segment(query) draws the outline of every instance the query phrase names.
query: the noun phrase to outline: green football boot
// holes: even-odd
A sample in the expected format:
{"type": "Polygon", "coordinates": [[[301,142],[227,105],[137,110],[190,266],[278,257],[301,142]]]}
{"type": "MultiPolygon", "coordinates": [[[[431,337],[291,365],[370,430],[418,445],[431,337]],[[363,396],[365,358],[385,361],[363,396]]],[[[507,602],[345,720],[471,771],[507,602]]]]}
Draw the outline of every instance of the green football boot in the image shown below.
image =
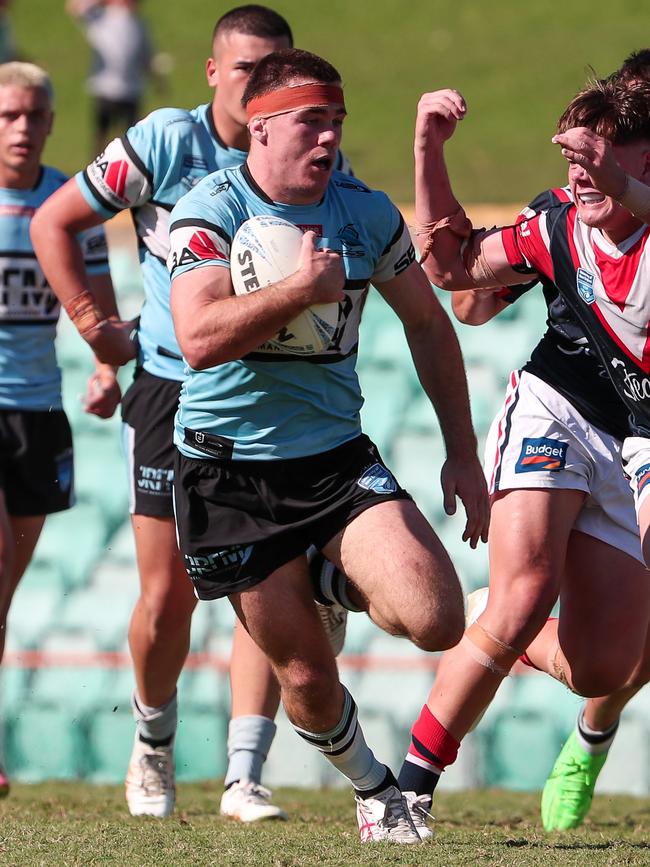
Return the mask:
{"type": "Polygon", "coordinates": [[[574,730],[564,745],[544,786],[541,802],[541,813],[543,826],[546,831],[574,829],[582,823],[590,808],[597,778],[607,758],[607,752],[595,755],[587,753],[580,745],[574,730]]]}

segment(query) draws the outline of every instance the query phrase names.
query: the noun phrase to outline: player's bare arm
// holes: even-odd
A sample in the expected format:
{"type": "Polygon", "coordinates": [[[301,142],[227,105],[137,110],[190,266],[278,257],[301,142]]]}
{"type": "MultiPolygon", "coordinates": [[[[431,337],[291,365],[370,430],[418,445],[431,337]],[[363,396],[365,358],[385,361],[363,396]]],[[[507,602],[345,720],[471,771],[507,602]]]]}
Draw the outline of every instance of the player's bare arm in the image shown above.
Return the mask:
{"type": "Polygon", "coordinates": [[[484,475],[476,453],[476,439],[472,425],[466,377],[459,344],[450,320],[435,296],[425,275],[419,265],[414,263],[399,276],[378,285],[379,290],[401,319],[420,381],[437,414],[445,442],[447,458],[441,475],[445,509],[449,515],[455,513],[455,497],[461,497],[468,518],[462,538],[475,547],[480,539],[486,542],[489,523],[489,505],[484,475]]]}
{"type": "Polygon", "coordinates": [[[116,301],[110,280],[90,281],[86,271],[81,246],[76,235],[83,230],[99,224],[103,220],[86,203],[73,178],[49,198],[34,216],[31,222],[30,233],[33,245],[43,271],[54,293],[68,313],[81,335],[89,344],[100,361],[110,364],[121,365],[135,357],[135,347],[129,336],[133,328],[132,323],[119,321],[116,301]]]}
{"type": "Polygon", "coordinates": [[[455,292],[452,297],[452,309],[456,318],[464,324],[478,326],[488,322],[510,305],[502,299],[493,291],[469,289],[455,292]]]}
{"type": "Polygon", "coordinates": [[[589,129],[584,127],[575,127],[552,137],[552,143],[560,145],[562,155],[571,163],[579,165],[587,172],[595,187],[604,194],[616,200],[635,216],[646,223],[650,221],[650,188],[642,180],[632,177],[618,161],[608,140],[589,129]]]}
{"type": "Polygon", "coordinates": [[[307,231],[303,238],[298,270],[290,277],[255,292],[239,296],[234,295],[229,269],[217,266],[205,266],[172,278],[171,306],[178,342],[188,363],[195,370],[207,369],[221,363],[241,358],[259,346],[312,304],[343,301],[344,269],[340,254],[314,247],[315,234],[307,231]]]}
{"type": "Polygon", "coordinates": [[[453,192],[444,157],[444,145],[455,133],[458,122],[464,118],[467,108],[465,101],[457,91],[448,89],[424,94],[418,104],[414,145],[415,169],[416,232],[419,237],[424,270],[431,281],[441,288],[454,291],[521,284],[521,275],[510,267],[499,232],[473,232],[471,224],[453,192]]]}

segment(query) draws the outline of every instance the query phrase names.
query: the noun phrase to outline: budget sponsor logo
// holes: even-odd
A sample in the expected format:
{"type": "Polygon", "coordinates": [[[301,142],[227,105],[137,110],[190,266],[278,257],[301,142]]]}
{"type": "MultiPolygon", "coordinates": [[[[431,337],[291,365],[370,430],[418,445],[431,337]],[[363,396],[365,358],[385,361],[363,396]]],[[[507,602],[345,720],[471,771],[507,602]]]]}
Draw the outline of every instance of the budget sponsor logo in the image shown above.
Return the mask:
{"type": "Polygon", "coordinates": [[[650,464],[646,464],[635,471],[635,482],[638,496],[640,496],[645,487],[650,483],[650,464]]]}
{"type": "Polygon", "coordinates": [[[568,443],[548,438],[523,438],[520,454],[515,467],[515,473],[533,472],[542,470],[551,471],[561,471],[565,466],[568,443]]]}

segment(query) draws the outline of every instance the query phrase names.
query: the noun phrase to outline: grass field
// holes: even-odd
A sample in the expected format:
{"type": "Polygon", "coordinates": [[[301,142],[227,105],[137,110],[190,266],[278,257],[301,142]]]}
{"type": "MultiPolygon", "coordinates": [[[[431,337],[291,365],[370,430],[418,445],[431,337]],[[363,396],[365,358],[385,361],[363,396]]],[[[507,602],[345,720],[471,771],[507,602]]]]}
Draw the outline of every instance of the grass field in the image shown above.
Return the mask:
{"type": "Polygon", "coordinates": [[[277,801],[291,813],[291,822],[246,827],[216,817],[221,788],[214,784],[183,786],[179,793],[179,811],[168,821],[129,818],[125,813],[121,788],[58,783],[15,787],[10,798],[0,806],[0,863],[5,867],[120,865],[127,867],[181,867],[192,865],[298,867],[304,865],[437,865],[441,867],[487,865],[590,865],[647,865],[650,861],[650,842],[647,835],[647,801],[628,797],[598,797],[586,825],[573,833],[546,835],[538,820],[538,795],[496,791],[440,795],[436,801],[435,840],[419,847],[361,846],[357,839],[352,798],[347,791],[276,791],[277,801]]]}
{"type": "MultiPolygon", "coordinates": [[[[523,4],[508,0],[479,3],[472,0],[413,0],[406,5],[396,0],[330,0],[326,5],[312,0],[269,0],[269,4],[288,17],[298,45],[321,53],[337,65],[346,83],[348,108],[344,146],[360,176],[402,203],[412,200],[412,130],[416,103],[422,91],[449,86],[458,87],[468,99],[470,113],[449,150],[451,169],[461,200],[473,202],[525,202],[562,178],[566,167],[550,140],[559,112],[584,81],[588,63],[603,75],[613,70],[629,52],[648,43],[648,14],[646,4],[631,0],[596,6],[589,0],[560,4],[552,0],[523,4]]],[[[88,103],[83,91],[89,53],[81,32],[63,11],[63,0],[31,0],[11,5],[16,41],[25,55],[49,68],[57,90],[58,123],[46,156],[49,161],[72,173],[90,157],[88,103]]],[[[203,0],[186,0],[176,4],[147,0],[141,4],[154,34],[157,47],[171,54],[176,64],[166,93],[148,95],[146,109],[165,104],[191,107],[210,98],[203,72],[214,21],[235,2],[208,3],[203,0]]]]}

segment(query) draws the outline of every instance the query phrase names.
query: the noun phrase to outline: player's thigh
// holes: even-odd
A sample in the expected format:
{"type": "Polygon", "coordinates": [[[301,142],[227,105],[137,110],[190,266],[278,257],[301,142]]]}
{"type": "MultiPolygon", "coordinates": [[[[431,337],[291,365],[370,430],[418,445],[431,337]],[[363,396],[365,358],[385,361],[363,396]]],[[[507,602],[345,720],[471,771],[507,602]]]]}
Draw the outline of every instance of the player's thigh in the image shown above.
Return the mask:
{"type": "Polygon", "coordinates": [[[250,589],[228,596],[241,622],[255,642],[277,669],[298,668],[302,665],[320,670],[329,678],[336,676],[336,663],[313,599],[309,580],[306,556],[302,555],[286,563],[250,589]]]}
{"type": "Polygon", "coordinates": [[[629,672],[644,656],[650,616],[650,579],[644,565],[627,553],[585,533],[573,531],[567,552],[566,575],[561,594],[561,611],[559,631],[561,646],[570,664],[587,663],[591,669],[629,672]]]}
{"type": "Polygon", "coordinates": [[[359,513],[322,551],[340,567],[368,601],[370,615],[395,624],[423,620],[448,618],[452,626],[462,613],[462,593],[454,567],[443,545],[426,519],[412,500],[401,499],[379,503],[359,513]]]}
{"type": "Polygon", "coordinates": [[[515,489],[502,492],[493,499],[489,540],[490,588],[487,609],[481,617],[481,623],[505,642],[517,647],[526,645],[542,626],[558,596],[564,573],[566,554],[571,529],[583,505],[585,495],[581,490],[561,489],[515,489]]]}
{"type": "Polygon", "coordinates": [[[122,441],[127,464],[129,484],[129,510],[132,515],[173,519],[173,485],[174,463],[176,450],[173,443],[174,420],[180,389],[178,382],[161,378],[140,370],[125,395],[122,404],[122,441]]]}
{"type": "Polygon", "coordinates": [[[174,608],[179,614],[191,612],[197,603],[177,544],[176,529],[173,518],[148,516],[136,514],[131,517],[136,549],[136,556],[140,580],[141,594],[153,609],[174,608]]]}
{"type": "Polygon", "coordinates": [[[72,433],[64,411],[18,411],[2,412],[0,420],[0,436],[3,448],[8,447],[13,454],[2,470],[2,482],[5,507],[8,517],[12,551],[12,574],[14,583],[18,582],[31,559],[47,515],[69,509],[74,502],[72,433]]]}
{"type": "Polygon", "coordinates": [[[31,560],[46,519],[46,515],[35,515],[33,516],[10,516],[11,531],[14,542],[14,559],[13,572],[15,584],[20,580],[31,560]]]}

